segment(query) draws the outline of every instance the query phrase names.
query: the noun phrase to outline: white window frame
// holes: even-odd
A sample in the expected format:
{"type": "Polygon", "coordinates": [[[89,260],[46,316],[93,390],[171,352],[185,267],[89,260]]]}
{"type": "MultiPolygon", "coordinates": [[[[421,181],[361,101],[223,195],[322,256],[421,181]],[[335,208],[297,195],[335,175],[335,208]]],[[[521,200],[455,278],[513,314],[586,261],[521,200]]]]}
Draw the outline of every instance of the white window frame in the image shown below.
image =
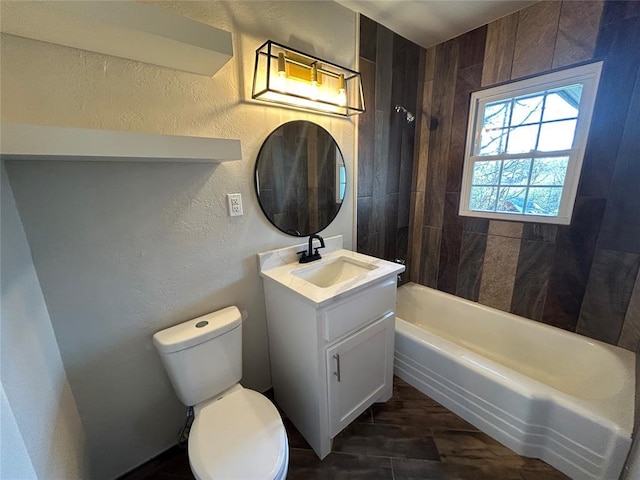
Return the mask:
{"type": "Polygon", "coordinates": [[[465,152],[459,212],[460,216],[469,216],[501,220],[558,224],[570,224],[596,97],[603,62],[596,62],[490,88],[472,93],[471,98],[465,152]],[[477,155],[479,147],[485,105],[489,103],[570,85],[578,83],[583,84],[573,144],[571,149],[552,152],[541,152],[535,151],[519,154],[477,155]],[[568,156],[569,160],[559,208],[558,216],[532,215],[516,212],[494,212],[471,210],[469,206],[472,182],[473,166],[476,161],[517,159],[522,158],[535,158],[537,157],[568,156]]]}

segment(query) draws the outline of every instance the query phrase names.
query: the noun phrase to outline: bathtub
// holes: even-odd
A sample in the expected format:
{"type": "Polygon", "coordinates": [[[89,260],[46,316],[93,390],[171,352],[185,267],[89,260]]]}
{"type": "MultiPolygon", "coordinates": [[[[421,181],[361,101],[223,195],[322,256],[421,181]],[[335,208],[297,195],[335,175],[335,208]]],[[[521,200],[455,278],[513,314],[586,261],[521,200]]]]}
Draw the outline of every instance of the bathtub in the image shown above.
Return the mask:
{"type": "Polygon", "coordinates": [[[630,448],[633,425],[635,382],[635,356],[632,352],[472,302],[410,282],[398,289],[395,356],[395,374],[520,455],[542,459],[573,479],[618,480],[630,448]]]}

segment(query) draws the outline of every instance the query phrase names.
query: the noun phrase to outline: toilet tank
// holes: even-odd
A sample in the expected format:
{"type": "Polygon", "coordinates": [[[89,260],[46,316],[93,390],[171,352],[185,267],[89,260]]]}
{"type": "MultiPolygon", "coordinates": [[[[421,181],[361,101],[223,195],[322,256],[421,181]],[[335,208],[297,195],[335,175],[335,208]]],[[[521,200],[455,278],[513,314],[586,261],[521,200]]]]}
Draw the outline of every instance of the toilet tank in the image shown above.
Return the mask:
{"type": "Polygon", "coordinates": [[[178,398],[188,407],[214,397],[241,380],[242,372],[242,316],[237,307],[233,306],[188,321],[158,332],[153,337],[154,343],[159,352],[178,398]]]}

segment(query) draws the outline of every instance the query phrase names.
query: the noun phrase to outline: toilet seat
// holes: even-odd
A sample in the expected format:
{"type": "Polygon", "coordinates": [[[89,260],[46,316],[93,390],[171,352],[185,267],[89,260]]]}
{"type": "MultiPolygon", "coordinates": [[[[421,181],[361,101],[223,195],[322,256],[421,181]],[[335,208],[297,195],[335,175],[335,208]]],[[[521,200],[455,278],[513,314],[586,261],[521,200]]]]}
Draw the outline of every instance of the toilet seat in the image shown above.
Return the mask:
{"type": "Polygon", "coordinates": [[[202,407],[196,415],[190,432],[188,449],[191,468],[197,479],[235,480],[268,480],[284,479],[287,471],[288,457],[288,445],[286,433],[277,409],[267,398],[257,392],[240,387],[221,398],[202,407]]]}

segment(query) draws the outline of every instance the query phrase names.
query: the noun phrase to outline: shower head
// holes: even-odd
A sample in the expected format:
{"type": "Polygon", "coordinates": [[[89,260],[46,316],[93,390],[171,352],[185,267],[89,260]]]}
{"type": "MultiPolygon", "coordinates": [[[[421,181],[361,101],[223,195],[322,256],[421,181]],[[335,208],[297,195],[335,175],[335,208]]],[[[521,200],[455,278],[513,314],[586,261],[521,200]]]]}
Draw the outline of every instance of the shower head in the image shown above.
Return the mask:
{"type": "Polygon", "coordinates": [[[405,115],[407,123],[412,123],[415,119],[415,115],[409,111],[404,107],[400,105],[395,105],[395,111],[399,113],[405,113],[405,115]]]}

